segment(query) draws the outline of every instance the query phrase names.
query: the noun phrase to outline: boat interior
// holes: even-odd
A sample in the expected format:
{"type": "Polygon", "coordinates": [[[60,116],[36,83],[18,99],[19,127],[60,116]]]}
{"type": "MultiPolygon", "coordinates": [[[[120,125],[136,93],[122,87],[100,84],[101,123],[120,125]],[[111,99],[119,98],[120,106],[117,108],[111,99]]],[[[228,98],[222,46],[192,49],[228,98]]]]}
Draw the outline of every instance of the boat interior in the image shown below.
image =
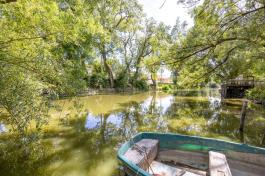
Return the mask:
{"type": "MultiPolygon", "coordinates": [[[[255,154],[251,153],[246,153],[231,151],[218,151],[182,150],[176,150],[161,148],[159,148],[159,141],[154,139],[142,139],[129,148],[124,155],[128,160],[135,164],[140,168],[146,171],[151,175],[156,176],[233,176],[260,176],[265,175],[265,160],[264,155],[255,154]]],[[[131,175],[136,175],[134,174],[128,174],[131,175]]]]}

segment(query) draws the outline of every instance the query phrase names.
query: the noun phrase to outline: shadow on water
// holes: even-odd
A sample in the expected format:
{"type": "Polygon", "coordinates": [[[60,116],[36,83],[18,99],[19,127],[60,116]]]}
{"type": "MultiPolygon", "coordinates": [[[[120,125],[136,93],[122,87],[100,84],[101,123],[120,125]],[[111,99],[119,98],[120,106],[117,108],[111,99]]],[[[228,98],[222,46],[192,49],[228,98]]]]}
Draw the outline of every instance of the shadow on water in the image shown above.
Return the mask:
{"type": "MultiPolygon", "coordinates": [[[[50,111],[52,116],[49,125],[45,128],[41,143],[43,147],[43,154],[36,159],[37,165],[29,164],[19,168],[26,172],[19,172],[16,168],[10,169],[21,175],[49,175],[56,176],[62,175],[66,176],[75,175],[82,176],[113,175],[117,174],[117,168],[116,151],[121,144],[137,133],[143,131],[170,132],[183,134],[204,136],[251,144],[258,146],[264,146],[265,137],[264,132],[265,126],[265,122],[264,118],[265,112],[260,106],[250,105],[247,115],[245,130],[244,134],[239,133],[239,116],[242,103],[240,100],[228,100],[221,103],[218,93],[214,92],[201,92],[194,97],[194,92],[190,94],[173,95],[158,93],[150,93],[131,95],[107,95],[84,97],[78,99],[66,100],[55,102],[56,108],[50,111]],[[30,168],[34,166],[35,170],[31,172],[30,168]]],[[[6,171],[6,175],[15,175],[10,171],[6,171]]],[[[9,156],[15,160],[16,156],[9,156]]],[[[5,161],[2,156],[1,162],[5,161]]]]}

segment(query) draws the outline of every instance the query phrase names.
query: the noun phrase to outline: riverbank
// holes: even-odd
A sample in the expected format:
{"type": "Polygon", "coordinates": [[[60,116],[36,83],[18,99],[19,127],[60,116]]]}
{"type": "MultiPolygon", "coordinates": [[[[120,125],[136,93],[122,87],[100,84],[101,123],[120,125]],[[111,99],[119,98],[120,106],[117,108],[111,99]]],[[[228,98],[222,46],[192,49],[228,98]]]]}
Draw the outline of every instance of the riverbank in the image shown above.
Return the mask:
{"type": "MultiPolygon", "coordinates": [[[[129,89],[121,89],[109,88],[105,88],[103,89],[89,89],[83,90],[76,94],[75,96],[80,97],[87,96],[100,95],[123,94],[134,94],[148,92],[153,90],[145,90],[129,89]]],[[[65,98],[70,97],[72,96],[62,94],[61,93],[60,98],[65,98]]]]}

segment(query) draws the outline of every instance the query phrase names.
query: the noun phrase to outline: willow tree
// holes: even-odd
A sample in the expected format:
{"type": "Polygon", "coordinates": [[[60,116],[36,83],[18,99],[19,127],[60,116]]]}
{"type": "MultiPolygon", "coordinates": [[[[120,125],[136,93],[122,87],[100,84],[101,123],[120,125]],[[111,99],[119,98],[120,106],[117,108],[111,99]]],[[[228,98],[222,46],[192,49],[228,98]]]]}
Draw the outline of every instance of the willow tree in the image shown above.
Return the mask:
{"type": "Polygon", "coordinates": [[[50,96],[55,96],[59,93],[75,92],[81,87],[85,85],[82,79],[82,73],[79,71],[83,69],[81,62],[83,57],[76,57],[83,53],[78,53],[73,57],[69,57],[69,48],[66,52],[65,46],[72,44],[83,48],[84,52],[91,52],[91,38],[96,32],[100,32],[100,28],[95,21],[94,16],[89,11],[94,8],[95,3],[86,3],[86,1],[80,0],[70,4],[63,1],[47,1],[27,0],[10,3],[0,4],[0,27],[1,29],[0,38],[0,105],[6,109],[0,113],[5,113],[7,123],[11,125],[13,131],[22,134],[27,132],[30,124],[36,124],[35,128],[39,129],[44,122],[48,111],[47,107],[50,96]]]}
{"type": "Polygon", "coordinates": [[[120,34],[121,43],[120,52],[122,56],[122,60],[125,65],[124,73],[128,74],[128,78],[126,79],[130,82],[133,87],[135,86],[135,82],[139,79],[140,71],[141,68],[143,68],[143,62],[144,58],[145,58],[151,54],[151,45],[150,41],[154,34],[154,28],[156,24],[154,20],[153,19],[139,18],[135,24],[128,30],[121,33],[120,34]]]}
{"type": "Polygon", "coordinates": [[[97,4],[97,8],[95,13],[101,25],[104,30],[103,34],[98,36],[95,41],[100,54],[103,61],[104,67],[108,74],[110,87],[113,88],[114,86],[114,78],[113,71],[111,67],[108,63],[108,57],[115,55],[115,52],[119,46],[116,45],[121,41],[118,34],[125,31],[130,30],[131,26],[135,23],[142,13],[141,10],[141,7],[136,0],[102,0],[97,4]]]}
{"type": "Polygon", "coordinates": [[[154,30],[154,34],[150,39],[151,52],[147,57],[144,62],[146,64],[144,64],[146,68],[150,74],[151,79],[155,89],[156,89],[157,81],[157,74],[159,69],[163,63],[163,60],[167,59],[169,50],[172,44],[171,39],[172,41],[172,36],[170,33],[170,27],[162,23],[161,23],[157,25],[156,25],[154,30]]]}
{"type": "MultiPolygon", "coordinates": [[[[264,20],[265,14],[265,1],[259,0],[251,0],[247,1],[239,0],[205,0],[201,5],[197,4],[193,11],[194,25],[188,32],[185,38],[175,44],[171,51],[172,57],[164,61],[167,64],[174,65],[174,67],[182,71],[182,75],[190,75],[193,81],[209,81],[209,76],[211,75],[218,80],[222,80],[238,76],[240,74],[257,74],[262,72],[257,65],[260,64],[264,65],[265,44],[264,39],[265,34],[264,32],[265,24],[264,20]]],[[[180,3],[184,3],[186,5],[193,5],[199,0],[181,0],[180,3]]]]}

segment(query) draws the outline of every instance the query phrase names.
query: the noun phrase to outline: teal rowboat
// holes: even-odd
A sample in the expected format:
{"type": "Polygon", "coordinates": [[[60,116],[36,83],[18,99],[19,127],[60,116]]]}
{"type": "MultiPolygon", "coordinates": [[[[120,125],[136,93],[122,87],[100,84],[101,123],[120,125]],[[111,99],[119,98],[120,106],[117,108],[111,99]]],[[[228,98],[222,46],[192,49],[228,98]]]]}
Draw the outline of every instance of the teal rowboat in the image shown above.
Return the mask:
{"type": "Polygon", "coordinates": [[[118,159],[120,160],[127,175],[132,176],[136,175],[143,176],[198,176],[202,175],[206,176],[210,175],[211,176],[259,176],[265,175],[265,149],[263,148],[255,147],[244,144],[229,142],[221,140],[200,137],[175,134],[155,133],[139,133],[130,140],[122,145],[118,152],[118,159]]]}

